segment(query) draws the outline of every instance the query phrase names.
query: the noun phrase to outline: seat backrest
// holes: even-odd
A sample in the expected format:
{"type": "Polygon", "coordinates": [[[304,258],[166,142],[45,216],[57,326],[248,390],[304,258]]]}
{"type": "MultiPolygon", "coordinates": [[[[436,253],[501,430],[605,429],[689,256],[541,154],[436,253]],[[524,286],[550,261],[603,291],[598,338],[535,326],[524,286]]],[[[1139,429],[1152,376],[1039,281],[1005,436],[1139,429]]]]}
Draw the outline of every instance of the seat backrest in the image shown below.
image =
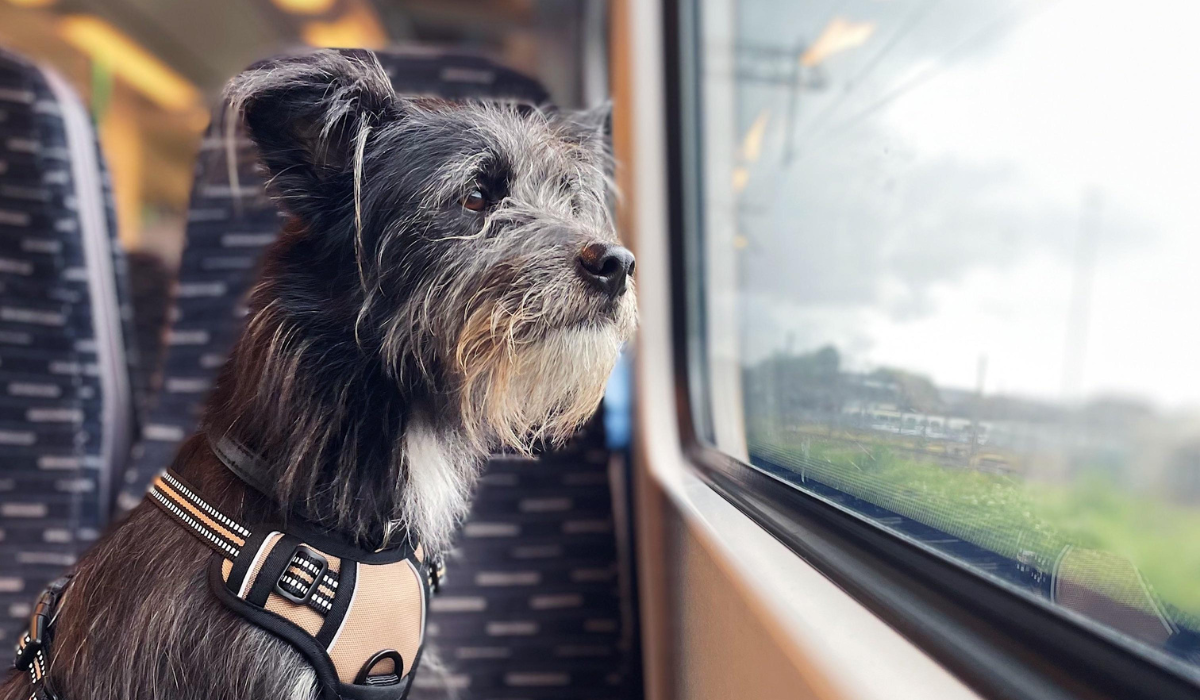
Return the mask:
{"type": "Polygon", "coordinates": [[[130,313],[126,304],[124,259],[117,242],[108,181],[88,113],[61,77],[0,50],[0,455],[0,638],[14,640],[38,592],[97,537],[110,515],[116,479],[124,468],[134,430],[134,393],[131,380],[130,313]]]}

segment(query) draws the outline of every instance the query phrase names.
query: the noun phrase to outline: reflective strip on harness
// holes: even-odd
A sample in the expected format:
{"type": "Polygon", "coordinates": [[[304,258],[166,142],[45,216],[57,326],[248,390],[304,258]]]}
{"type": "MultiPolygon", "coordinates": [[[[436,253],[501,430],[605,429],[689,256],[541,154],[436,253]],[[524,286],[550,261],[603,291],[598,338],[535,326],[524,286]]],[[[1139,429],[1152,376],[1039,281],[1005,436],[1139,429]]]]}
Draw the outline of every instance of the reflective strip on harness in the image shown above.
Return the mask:
{"type": "Polygon", "coordinates": [[[206,543],[227,558],[236,559],[250,532],[235,523],[232,528],[223,524],[232,521],[201,500],[179,482],[177,478],[164,473],[155,480],[149,492],[150,499],[162,509],[173,516],[206,543]]]}

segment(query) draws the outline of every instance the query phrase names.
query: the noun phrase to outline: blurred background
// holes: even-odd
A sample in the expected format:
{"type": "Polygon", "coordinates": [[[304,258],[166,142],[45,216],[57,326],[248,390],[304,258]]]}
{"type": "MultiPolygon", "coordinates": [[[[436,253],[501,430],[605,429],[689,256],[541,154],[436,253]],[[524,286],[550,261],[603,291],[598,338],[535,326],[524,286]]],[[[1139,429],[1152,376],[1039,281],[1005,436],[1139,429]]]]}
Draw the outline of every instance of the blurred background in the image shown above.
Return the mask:
{"type": "Polygon", "coordinates": [[[147,0],[0,0],[0,46],[51,66],[67,78],[91,109],[113,178],[121,242],[127,250],[153,252],[172,269],[178,264],[194,159],[212,107],[225,81],[254,61],[298,47],[357,46],[377,49],[416,42],[425,46],[450,47],[487,56],[542,82],[556,105],[574,107],[600,102],[607,96],[605,6],[603,0],[414,0],[371,2],[367,0],[206,0],[202,2],[147,0]]]}
{"type": "MultiPolygon", "coordinates": [[[[614,96],[614,141],[628,224],[649,210],[637,250],[642,281],[662,281],[646,255],[667,233],[654,208],[669,203],[679,237],[669,250],[688,317],[682,328],[653,317],[644,284],[639,410],[632,421],[630,369],[620,366],[600,417],[571,450],[535,461],[493,459],[429,624],[467,697],[610,699],[641,696],[640,641],[684,649],[670,664],[685,686],[729,697],[695,669],[736,685],[724,656],[753,613],[737,611],[713,625],[711,601],[732,601],[720,575],[706,600],[697,570],[643,546],[643,580],[665,586],[639,612],[631,543],[630,433],[678,407],[646,405],[646,387],[669,375],[648,359],[686,343],[688,417],[699,442],[818,499],[826,499],[1001,586],[1069,614],[1200,681],[1200,386],[1194,356],[1200,333],[1187,304],[1199,297],[1200,146],[1194,33],[1200,5],[1174,0],[973,0],[678,0],[681,46],[642,46],[647,0],[0,0],[0,640],[25,623],[35,591],[76,560],[118,512],[133,506],[194,425],[198,408],[240,327],[243,293],[280,220],[263,193],[251,145],[209,125],[224,82],[257,59],[313,47],[402,48],[383,62],[398,89],[593,108],[614,96]],[[64,76],[93,122],[110,181],[112,245],[81,235],[78,173],[68,175],[63,93],[8,52],[64,76]],[[633,180],[665,153],[680,192],[633,180]],[[681,51],[663,86],[644,55],[681,51]],[[79,250],[81,238],[114,253],[115,272],[79,250]],[[687,655],[691,638],[719,660],[687,655]]],[[[672,549],[683,532],[646,497],[638,536],[672,549]]],[[[763,655],[741,673],[783,666],[763,655]]],[[[644,444],[670,438],[647,430],[644,444]]]]}

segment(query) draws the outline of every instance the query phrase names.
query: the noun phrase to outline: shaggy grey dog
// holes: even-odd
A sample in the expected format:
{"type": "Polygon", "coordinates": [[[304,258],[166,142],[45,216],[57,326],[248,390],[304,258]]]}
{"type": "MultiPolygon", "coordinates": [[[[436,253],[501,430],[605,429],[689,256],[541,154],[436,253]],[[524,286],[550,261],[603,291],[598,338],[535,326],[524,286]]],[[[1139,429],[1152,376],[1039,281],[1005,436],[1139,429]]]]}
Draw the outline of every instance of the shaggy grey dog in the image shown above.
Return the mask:
{"type": "MultiPolygon", "coordinates": [[[[609,160],[601,122],[528,108],[399,98],[373,54],[362,51],[324,51],[260,64],[232,81],[226,95],[255,141],[289,221],[266,257],[261,279],[251,294],[248,324],[207,404],[204,431],[234,437],[264,456],[274,517],[299,517],[370,550],[405,535],[434,553],[444,551],[467,509],[478,470],[487,452],[501,446],[522,452],[567,438],[595,409],[618,352],[634,328],[633,257],[616,243],[609,205],[609,160]]],[[[223,607],[206,588],[205,571],[210,552],[194,536],[145,502],[83,558],[65,595],[56,625],[48,687],[64,700],[311,698],[316,694],[314,673],[292,647],[223,607]]],[[[224,511],[246,516],[247,487],[219,463],[200,434],[184,444],[172,467],[224,511]]],[[[29,697],[28,677],[21,674],[0,685],[3,700],[29,697]]]]}

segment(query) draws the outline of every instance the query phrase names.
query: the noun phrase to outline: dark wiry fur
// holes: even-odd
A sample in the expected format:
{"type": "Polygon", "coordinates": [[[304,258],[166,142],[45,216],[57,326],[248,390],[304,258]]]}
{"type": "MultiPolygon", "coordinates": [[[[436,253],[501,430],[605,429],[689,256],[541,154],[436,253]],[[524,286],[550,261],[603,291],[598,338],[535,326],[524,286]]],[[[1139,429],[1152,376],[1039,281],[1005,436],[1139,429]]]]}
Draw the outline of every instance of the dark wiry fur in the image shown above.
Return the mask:
{"type": "MultiPolygon", "coordinates": [[[[536,442],[562,440],[594,409],[619,346],[633,329],[633,295],[601,294],[578,273],[580,249],[592,242],[615,242],[607,201],[607,157],[599,129],[590,121],[501,106],[398,99],[373,54],[359,51],[326,51],[262,64],[235,79],[226,94],[256,142],[290,222],[268,253],[246,328],[207,405],[205,429],[234,436],[268,458],[276,517],[303,517],[370,548],[403,531],[432,551],[443,551],[465,511],[479,462],[497,444],[524,451],[536,442]],[[462,198],[480,186],[495,200],[484,213],[465,210],[462,198]]],[[[63,699],[311,698],[315,691],[312,670],[290,647],[224,609],[209,593],[204,578],[209,549],[146,502],[81,560],[60,611],[50,680],[63,699]]],[[[173,466],[221,508],[244,517],[245,488],[217,462],[200,436],[183,446],[173,466]]],[[[0,688],[3,700],[27,697],[27,680],[16,676],[0,688]]]]}

